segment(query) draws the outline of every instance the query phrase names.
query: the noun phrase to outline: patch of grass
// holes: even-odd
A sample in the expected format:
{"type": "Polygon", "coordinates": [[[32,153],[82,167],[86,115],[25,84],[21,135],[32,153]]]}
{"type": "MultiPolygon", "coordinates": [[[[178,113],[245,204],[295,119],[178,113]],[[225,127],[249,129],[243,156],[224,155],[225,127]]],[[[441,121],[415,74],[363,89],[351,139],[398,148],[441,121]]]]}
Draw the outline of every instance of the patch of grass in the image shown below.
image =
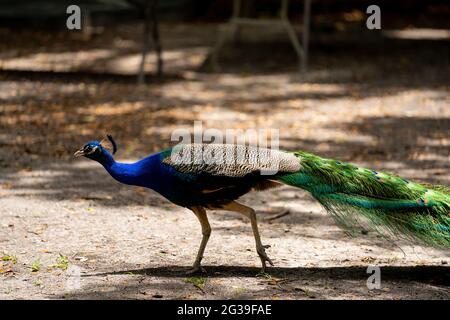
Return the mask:
{"type": "Polygon", "coordinates": [[[269,280],[273,277],[271,275],[265,272],[260,271],[256,276],[257,277],[262,277],[269,280]]]}
{"type": "Polygon", "coordinates": [[[207,278],[203,277],[195,276],[187,278],[185,280],[186,283],[190,283],[201,290],[203,290],[204,287],[206,283],[207,278]]]}
{"type": "Polygon", "coordinates": [[[235,289],[234,293],[235,295],[239,295],[243,294],[248,290],[246,289],[241,287],[236,289],[235,289]]]}
{"type": "Polygon", "coordinates": [[[42,286],[43,283],[42,280],[37,280],[33,282],[33,285],[38,287],[42,286]]]}
{"type": "Polygon", "coordinates": [[[14,263],[12,264],[16,264],[17,262],[17,257],[12,255],[10,255],[6,254],[2,256],[0,260],[3,261],[7,262],[8,261],[14,263]]]}
{"type": "Polygon", "coordinates": [[[69,262],[68,257],[60,253],[57,259],[56,263],[49,266],[51,268],[57,268],[63,270],[67,270],[69,265],[69,262]]]}
{"type": "Polygon", "coordinates": [[[42,262],[41,264],[40,259],[38,259],[34,261],[30,266],[30,268],[32,272],[36,272],[40,271],[40,270],[42,266],[42,262]]]}
{"type": "Polygon", "coordinates": [[[304,293],[308,298],[315,299],[316,297],[314,293],[308,289],[304,288],[301,288],[299,287],[294,289],[297,291],[300,291],[304,293]]]}

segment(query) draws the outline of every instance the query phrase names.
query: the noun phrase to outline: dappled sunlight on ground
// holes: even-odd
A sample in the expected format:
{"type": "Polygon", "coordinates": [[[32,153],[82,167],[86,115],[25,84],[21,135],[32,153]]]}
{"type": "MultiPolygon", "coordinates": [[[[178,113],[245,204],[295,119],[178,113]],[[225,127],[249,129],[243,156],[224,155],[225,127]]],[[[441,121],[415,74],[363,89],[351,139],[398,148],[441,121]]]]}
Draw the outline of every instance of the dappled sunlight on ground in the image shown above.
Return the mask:
{"type": "Polygon", "coordinates": [[[384,35],[391,38],[403,39],[416,40],[450,40],[450,30],[444,29],[420,28],[410,28],[405,30],[391,30],[384,32],[384,35]]]}

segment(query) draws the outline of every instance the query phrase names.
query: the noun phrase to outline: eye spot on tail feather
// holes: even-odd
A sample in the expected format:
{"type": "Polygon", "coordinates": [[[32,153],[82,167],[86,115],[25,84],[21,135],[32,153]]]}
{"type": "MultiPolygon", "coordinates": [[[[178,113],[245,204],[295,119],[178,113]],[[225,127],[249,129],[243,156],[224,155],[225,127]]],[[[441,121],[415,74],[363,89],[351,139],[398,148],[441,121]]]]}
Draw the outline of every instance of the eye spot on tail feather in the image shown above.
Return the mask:
{"type": "Polygon", "coordinates": [[[426,198],[421,198],[417,201],[419,205],[427,205],[429,202],[430,201],[426,198]]]}

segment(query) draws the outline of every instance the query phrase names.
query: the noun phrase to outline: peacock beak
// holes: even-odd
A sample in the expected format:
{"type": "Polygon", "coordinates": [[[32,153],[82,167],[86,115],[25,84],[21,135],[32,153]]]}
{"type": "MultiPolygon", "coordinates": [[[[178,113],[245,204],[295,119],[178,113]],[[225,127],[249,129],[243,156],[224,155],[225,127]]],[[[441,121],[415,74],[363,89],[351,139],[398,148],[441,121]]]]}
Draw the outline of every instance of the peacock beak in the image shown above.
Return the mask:
{"type": "Polygon", "coordinates": [[[74,157],[77,157],[84,156],[84,154],[85,154],[83,149],[81,149],[79,150],[74,153],[74,157]]]}

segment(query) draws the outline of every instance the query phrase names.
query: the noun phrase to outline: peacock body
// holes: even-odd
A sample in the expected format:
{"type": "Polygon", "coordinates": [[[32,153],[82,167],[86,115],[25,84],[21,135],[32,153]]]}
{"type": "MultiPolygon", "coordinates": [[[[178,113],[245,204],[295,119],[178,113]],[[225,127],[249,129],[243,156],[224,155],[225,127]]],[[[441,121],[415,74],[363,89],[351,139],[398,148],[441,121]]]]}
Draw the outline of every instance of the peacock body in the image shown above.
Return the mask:
{"type": "MultiPolygon", "coordinates": [[[[190,209],[195,213],[201,224],[203,237],[193,270],[199,270],[202,256],[211,231],[205,209],[221,209],[239,212],[249,217],[251,221],[257,248],[264,269],[267,262],[272,263],[265,253],[265,247],[261,244],[254,210],[237,202],[238,198],[252,190],[263,190],[277,187],[285,184],[303,189],[311,193],[335,219],[339,225],[351,233],[360,226],[370,227],[382,233],[397,237],[402,237],[445,248],[450,248],[450,189],[444,186],[435,186],[415,183],[387,173],[378,172],[335,160],[326,159],[304,152],[286,152],[241,145],[213,144],[198,144],[180,145],[152,155],[134,163],[129,164],[116,162],[106,146],[105,140],[101,142],[94,141],[87,144],[74,155],[85,156],[101,163],[114,179],[122,183],[149,188],[159,193],[173,203],[190,209]],[[204,154],[215,157],[219,154],[220,161],[212,161],[204,154]],[[275,162],[278,169],[274,172],[267,171],[275,162]],[[257,161],[261,154],[265,155],[266,162],[257,161]]],[[[116,147],[114,140],[108,135],[114,154],[116,147]]]]}

